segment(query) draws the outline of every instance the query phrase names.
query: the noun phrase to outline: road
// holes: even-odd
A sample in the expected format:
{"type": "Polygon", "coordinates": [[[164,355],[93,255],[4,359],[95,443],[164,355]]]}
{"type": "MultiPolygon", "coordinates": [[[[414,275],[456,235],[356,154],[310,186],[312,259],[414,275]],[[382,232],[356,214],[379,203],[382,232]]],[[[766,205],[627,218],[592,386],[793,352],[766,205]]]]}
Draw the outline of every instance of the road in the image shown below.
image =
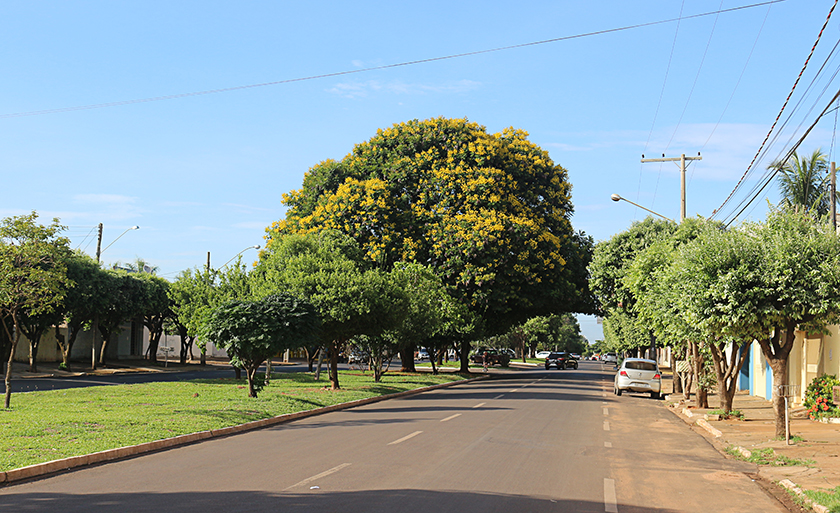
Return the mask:
{"type": "Polygon", "coordinates": [[[338,511],[347,512],[628,512],[787,511],[743,473],[756,468],[746,463],[726,459],[663,407],[662,402],[630,393],[618,398],[611,393],[612,374],[595,362],[582,362],[579,370],[518,372],[505,379],[481,381],[311,418],[283,425],[81,470],[0,489],[0,511],[121,512],[338,511]]]}

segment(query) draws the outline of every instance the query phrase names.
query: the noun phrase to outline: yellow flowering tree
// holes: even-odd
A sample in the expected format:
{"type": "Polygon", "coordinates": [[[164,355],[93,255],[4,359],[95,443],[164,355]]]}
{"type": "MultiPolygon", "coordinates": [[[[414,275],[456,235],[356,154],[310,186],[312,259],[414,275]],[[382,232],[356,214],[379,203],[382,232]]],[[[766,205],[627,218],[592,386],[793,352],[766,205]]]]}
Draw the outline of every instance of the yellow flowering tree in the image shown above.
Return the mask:
{"type": "Polygon", "coordinates": [[[487,333],[504,332],[510,326],[534,316],[566,311],[592,312],[586,269],[592,253],[592,239],[573,230],[570,220],[573,210],[567,171],[549,158],[548,153],[529,141],[526,132],[512,128],[490,135],[482,125],[462,119],[435,118],[423,121],[414,120],[378,130],[373,138],[357,145],[342,161],[327,160],[308,170],[302,188],[284,195],[284,204],[289,207],[285,218],[267,227],[267,246],[285,234],[304,234],[333,228],[356,238],[370,263],[389,271],[399,261],[417,262],[431,267],[447,287],[449,293],[481,318],[487,333]]]}

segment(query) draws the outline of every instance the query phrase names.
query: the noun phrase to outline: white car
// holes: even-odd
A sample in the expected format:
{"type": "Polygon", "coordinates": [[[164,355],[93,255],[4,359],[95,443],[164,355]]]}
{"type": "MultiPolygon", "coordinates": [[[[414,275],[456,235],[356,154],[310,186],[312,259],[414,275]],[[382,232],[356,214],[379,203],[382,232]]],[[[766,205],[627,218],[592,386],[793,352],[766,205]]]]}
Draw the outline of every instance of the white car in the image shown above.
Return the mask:
{"type": "Polygon", "coordinates": [[[660,398],[661,392],[661,374],[657,364],[654,360],[635,358],[626,358],[623,362],[615,377],[614,386],[614,393],[619,396],[625,391],[649,393],[652,398],[656,399],[660,398]]]}
{"type": "Polygon", "coordinates": [[[606,363],[617,363],[617,354],[613,352],[609,352],[602,356],[602,361],[606,363]]]}
{"type": "Polygon", "coordinates": [[[551,353],[551,351],[540,351],[536,353],[535,357],[538,359],[546,359],[551,353]]]}

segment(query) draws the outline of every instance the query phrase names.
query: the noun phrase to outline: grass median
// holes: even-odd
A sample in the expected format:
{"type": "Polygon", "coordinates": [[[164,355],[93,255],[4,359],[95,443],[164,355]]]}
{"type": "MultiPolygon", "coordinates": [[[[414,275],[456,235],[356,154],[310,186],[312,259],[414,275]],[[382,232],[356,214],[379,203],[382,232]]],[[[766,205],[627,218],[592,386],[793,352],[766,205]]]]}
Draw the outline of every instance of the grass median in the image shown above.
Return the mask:
{"type": "Polygon", "coordinates": [[[247,398],[247,384],[244,380],[222,379],[105,386],[13,394],[11,410],[0,410],[0,472],[34,464],[172,437],[184,434],[226,427],[275,416],[302,411],[464,379],[462,375],[449,373],[435,376],[426,373],[412,374],[388,372],[378,384],[369,372],[340,372],[341,390],[331,391],[325,375],[317,382],[310,373],[277,374],[256,399],[247,398]]]}

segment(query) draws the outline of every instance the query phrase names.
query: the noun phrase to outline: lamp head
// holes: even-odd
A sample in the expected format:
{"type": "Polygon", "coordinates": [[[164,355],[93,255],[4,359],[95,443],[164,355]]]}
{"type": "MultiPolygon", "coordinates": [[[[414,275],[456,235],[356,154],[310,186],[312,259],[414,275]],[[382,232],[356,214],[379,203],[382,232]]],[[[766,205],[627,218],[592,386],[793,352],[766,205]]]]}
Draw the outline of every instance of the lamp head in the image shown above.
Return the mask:
{"type": "Polygon", "coordinates": [[[140,229],[140,227],[136,225],[132,227],[131,226],[130,230],[136,230],[140,229]]]}
{"type": "Polygon", "coordinates": [[[611,197],[612,200],[616,202],[620,201],[623,198],[618,194],[612,194],[611,197]]]}

